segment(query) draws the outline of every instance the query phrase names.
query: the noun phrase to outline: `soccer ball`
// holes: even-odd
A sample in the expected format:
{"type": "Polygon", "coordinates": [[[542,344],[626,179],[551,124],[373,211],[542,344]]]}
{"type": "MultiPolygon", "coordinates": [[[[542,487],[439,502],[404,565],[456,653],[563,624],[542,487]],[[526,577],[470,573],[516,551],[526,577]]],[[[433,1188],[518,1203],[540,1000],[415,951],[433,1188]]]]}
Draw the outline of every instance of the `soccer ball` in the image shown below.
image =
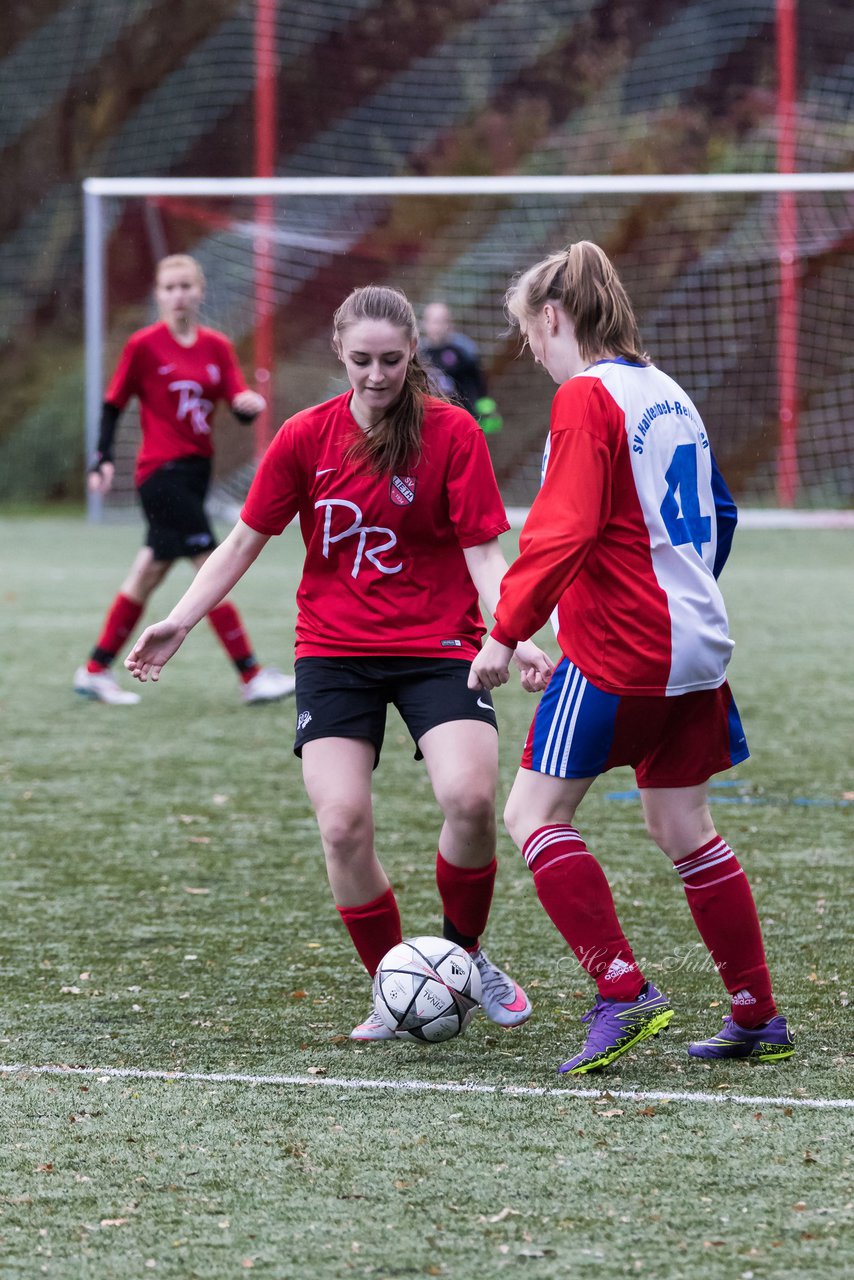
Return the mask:
{"type": "Polygon", "coordinates": [[[448,1040],[461,1033],[467,1026],[480,1002],[482,991],[480,974],[468,953],[456,944],[437,937],[419,936],[396,945],[383,958],[376,972],[373,989],[375,1011],[389,1029],[396,1031],[402,1038],[432,1043],[448,1040]]]}

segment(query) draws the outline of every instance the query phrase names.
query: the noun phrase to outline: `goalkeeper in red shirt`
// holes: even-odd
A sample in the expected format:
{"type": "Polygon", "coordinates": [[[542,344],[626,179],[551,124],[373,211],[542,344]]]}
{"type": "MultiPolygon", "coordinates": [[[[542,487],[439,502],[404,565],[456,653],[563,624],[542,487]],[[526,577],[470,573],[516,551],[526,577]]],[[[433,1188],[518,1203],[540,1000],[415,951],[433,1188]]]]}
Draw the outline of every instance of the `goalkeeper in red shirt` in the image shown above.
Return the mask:
{"type": "MultiPolygon", "coordinates": [[[[213,603],[234,586],[271,538],[298,516],[307,554],[296,602],[296,755],[301,756],[304,782],[317,817],[333,898],[368,974],[403,936],[396,898],[375,850],[371,781],[380,757],[389,703],[397,707],[425,765],[443,818],[435,867],[447,939],[471,951],[482,978],[484,1011],[497,1024],[514,1027],[528,1018],[532,1006],[520,986],[488,959],[479,942],[486,926],[496,873],[497,721],[491,695],[467,689],[468,674],[484,633],[477,596],[492,610],[507,566],[497,537],[509,528],[482,430],[466,410],[431,395],[426,372],[418,361],[416,316],[404,295],[394,289],[370,286],[352,292],[335,314],[333,345],[345,368],[351,390],[286,420],[261,463],[239,521],[167,618],[143,632],[124,664],[141,680],[157,679],[162,667],[213,603]]],[[[513,654],[530,691],[544,688],[552,660],[529,641],[513,654]]],[[[357,1040],[385,1040],[395,1036],[373,1012],[350,1033],[357,1040]]]]}
{"type": "MultiPolygon", "coordinates": [[[[125,346],[105,396],[98,449],[89,473],[89,490],[106,496],[114,478],[113,443],[119,415],[133,395],[139,399],[142,435],[134,480],[148,524],[147,537],[108,612],[88,662],[76,670],[73,687],[82,696],[111,705],[131,705],[139,702],[139,694],[120,688],[110,667],[141,615],[148,599],[178,558],[188,558],[197,571],[217,545],[204,508],[213,454],[212,414],[217,402],[224,399],[240,422],[250,423],[266,406],[262,397],[246,387],[234,348],[223,334],[198,324],[205,282],[201,267],[191,256],[173,255],[161,260],[156,270],[155,291],[160,321],[133,334],[125,346]]],[[[231,601],[213,601],[207,618],[238,672],[243,700],[248,704],[280,700],[294,691],[294,679],[272,667],[259,666],[240,616],[231,601]]]]}

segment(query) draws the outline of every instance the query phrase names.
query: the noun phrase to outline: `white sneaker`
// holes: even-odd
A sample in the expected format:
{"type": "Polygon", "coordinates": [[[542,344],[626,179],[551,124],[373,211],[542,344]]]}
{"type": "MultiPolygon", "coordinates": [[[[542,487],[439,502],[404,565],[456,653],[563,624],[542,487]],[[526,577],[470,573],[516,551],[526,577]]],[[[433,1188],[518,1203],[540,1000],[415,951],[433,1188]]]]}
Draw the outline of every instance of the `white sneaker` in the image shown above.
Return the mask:
{"type": "Polygon", "coordinates": [[[489,1018],[498,1025],[505,1027],[515,1027],[526,1021],[530,1016],[533,1007],[526,994],[516,982],[492,963],[482,949],[478,948],[472,955],[472,959],[480,974],[482,983],[481,1005],[489,1018]]]}
{"type": "Polygon", "coordinates": [[[295,677],[283,673],[273,666],[266,666],[259,669],[253,677],[242,685],[241,696],[246,704],[259,704],[277,701],[292,695],[295,690],[295,677]]]}
{"type": "Polygon", "coordinates": [[[140,695],[134,692],[122,689],[118,684],[111,670],[105,669],[94,673],[89,671],[86,666],[80,666],[75,673],[73,683],[74,691],[84,697],[111,705],[136,705],[140,700],[140,695]]]}
{"type": "Polygon", "coordinates": [[[397,1033],[386,1026],[375,1010],[372,1010],[365,1021],[354,1027],[350,1034],[349,1039],[360,1041],[376,1041],[397,1039],[397,1033]]]}

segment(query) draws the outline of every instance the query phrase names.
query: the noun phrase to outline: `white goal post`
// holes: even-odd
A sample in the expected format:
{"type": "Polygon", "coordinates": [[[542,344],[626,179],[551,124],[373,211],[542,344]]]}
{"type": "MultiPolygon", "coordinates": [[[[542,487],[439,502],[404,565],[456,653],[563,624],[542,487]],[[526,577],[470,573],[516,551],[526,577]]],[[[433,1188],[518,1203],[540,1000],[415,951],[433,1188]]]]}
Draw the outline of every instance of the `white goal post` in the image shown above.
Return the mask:
{"type": "MultiPolygon", "coordinates": [[[[161,230],[152,238],[152,261],[160,252],[195,251],[186,224],[198,209],[197,238],[207,246],[206,273],[229,272],[241,282],[228,308],[208,321],[231,332],[238,314],[243,335],[267,329],[268,348],[277,314],[299,305],[315,279],[328,280],[330,262],[341,269],[341,295],[369,278],[351,275],[360,247],[370,243],[369,264],[404,286],[417,307],[439,293],[447,300],[487,353],[504,417],[521,423],[491,443],[508,505],[529,502],[535,456],[545,428],[542,390],[520,380],[522,363],[508,358],[500,306],[503,287],[514,272],[571,239],[596,238],[615,258],[639,313],[642,335],[652,355],[697,398],[715,440],[717,425],[740,481],[741,496],[764,505],[847,508],[854,503],[854,360],[841,331],[854,303],[854,172],[464,177],[194,178],[90,178],[83,183],[85,231],[85,428],[87,457],[95,450],[105,379],[105,352],[110,310],[109,245],[121,232],[121,214],[135,202],[183,217],[180,246],[161,230]],[[535,398],[538,423],[523,422],[535,398]],[[534,433],[527,444],[520,428],[534,433]]],[[[102,503],[90,494],[89,518],[102,518],[102,503]]],[[[288,413],[296,411],[286,387],[281,399],[288,413]]],[[[257,376],[273,378],[255,359],[257,376]]]]}

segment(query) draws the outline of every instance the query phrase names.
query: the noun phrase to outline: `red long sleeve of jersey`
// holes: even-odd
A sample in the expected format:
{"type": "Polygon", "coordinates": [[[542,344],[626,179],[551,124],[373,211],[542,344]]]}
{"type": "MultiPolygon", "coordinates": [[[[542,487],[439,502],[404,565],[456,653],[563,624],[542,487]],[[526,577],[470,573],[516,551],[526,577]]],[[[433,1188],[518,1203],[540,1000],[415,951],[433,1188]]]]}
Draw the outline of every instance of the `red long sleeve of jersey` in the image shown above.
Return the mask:
{"type": "Polygon", "coordinates": [[[492,635],[507,646],[529,638],[543,626],[557,605],[559,646],[589,680],[605,691],[622,694],[674,694],[721,685],[731,650],[725,609],[713,573],[718,539],[709,443],[697,410],[677,384],[655,367],[609,359],[563,383],[555,396],[542,490],[534,501],[520,539],[520,555],[504,577],[492,635]]]}

